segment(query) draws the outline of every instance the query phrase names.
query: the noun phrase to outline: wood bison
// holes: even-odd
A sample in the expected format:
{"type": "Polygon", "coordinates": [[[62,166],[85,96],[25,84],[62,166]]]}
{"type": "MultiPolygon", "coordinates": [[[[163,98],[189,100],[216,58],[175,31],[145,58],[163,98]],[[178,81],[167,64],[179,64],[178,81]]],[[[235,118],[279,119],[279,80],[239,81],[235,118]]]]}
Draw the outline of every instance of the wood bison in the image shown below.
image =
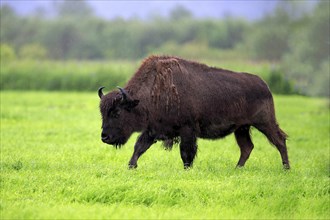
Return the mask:
{"type": "Polygon", "coordinates": [[[129,168],[136,168],[138,158],[154,143],[158,140],[166,141],[171,144],[173,139],[179,139],[181,157],[185,168],[191,167],[197,152],[197,138],[216,139],[224,137],[234,132],[241,153],[237,166],[244,166],[254,146],[251,140],[250,133],[251,126],[256,128],[265,135],[272,144],[276,146],[281,155],[284,168],[290,169],[286,145],[287,135],[280,129],[275,117],[274,105],[272,95],[266,83],[257,76],[246,73],[240,73],[213,67],[171,56],[151,56],[146,59],[124,88],[120,88],[105,95],[102,92],[103,86],[97,91],[100,98],[100,110],[102,117],[102,131],[101,138],[103,142],[117,147],[126,143],[133,132],[142,132],[135,145],[133,154],[129,162],[129,168]]]}

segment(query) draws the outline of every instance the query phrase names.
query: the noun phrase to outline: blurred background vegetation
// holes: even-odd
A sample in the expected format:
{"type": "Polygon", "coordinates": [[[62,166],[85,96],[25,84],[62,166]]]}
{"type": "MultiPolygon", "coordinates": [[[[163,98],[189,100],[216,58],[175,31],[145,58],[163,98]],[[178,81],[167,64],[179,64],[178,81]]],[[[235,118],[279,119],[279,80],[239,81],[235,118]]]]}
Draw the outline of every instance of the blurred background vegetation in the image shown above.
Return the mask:
{"type": "Polygon", "coordinates": [[[229,16],[222,19],[206,18],[196,18],[188,9],[179,5],[173,9],[167,17],[154,15],[148,20],[119,18],[108,20],[96,16],[92,8],[84,0],[76,1],[64,0],[54,4],[56,15],[48,18],[42,10],[37,10],[34,14],[22,16],[17,14],[8,4],[2,4],[0,9],[1,23],[1,90],[96,90],[101,84],[113,89],[117,85],[123,85],[134,72],[143,58],[151,54],[160,54],[173,55],[195,60],[214,66],[258,74],[268,82],[273,92],[284,94],[300,93],[304,95],[329,97],[330,19],[329,10],[329,1],[319,1],[311,7],[307,7],[304,2],[290,1],[279,1],[275,9],[264,17],[255,21],[251,21],[229,16]]]}

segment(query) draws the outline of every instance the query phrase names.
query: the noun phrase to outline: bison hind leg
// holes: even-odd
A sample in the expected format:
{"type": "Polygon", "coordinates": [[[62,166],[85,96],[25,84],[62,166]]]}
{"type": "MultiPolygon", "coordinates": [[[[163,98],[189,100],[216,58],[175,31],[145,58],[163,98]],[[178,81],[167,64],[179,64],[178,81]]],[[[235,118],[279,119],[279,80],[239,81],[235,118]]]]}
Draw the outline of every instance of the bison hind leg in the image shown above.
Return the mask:
{"type": "Polygon", "coordinates": [[[274,145],[278,150],[280,153],[282,160],[283,168],[286,169],[290,169],[290,167],[287,150],[286,144],[287,134],[282,130],[281,130],[276,122],[272,122],[274,123],[260,124],[255,125],[256,128],[266,136],[270,143],[274,145]]]}
{"type": "Polygon", "coordinates": [[[250,134],[250,126],[246,125],[248,126],[242,126],[238,128],[235,132],[235,136],[238,146],[239,144],[240,150],[240,156],[239,160],[237,164],[237,167],[243,167],[245,163],[249,157],[252,150],[253,150],[254,146],[251,139],[250,134]]]}

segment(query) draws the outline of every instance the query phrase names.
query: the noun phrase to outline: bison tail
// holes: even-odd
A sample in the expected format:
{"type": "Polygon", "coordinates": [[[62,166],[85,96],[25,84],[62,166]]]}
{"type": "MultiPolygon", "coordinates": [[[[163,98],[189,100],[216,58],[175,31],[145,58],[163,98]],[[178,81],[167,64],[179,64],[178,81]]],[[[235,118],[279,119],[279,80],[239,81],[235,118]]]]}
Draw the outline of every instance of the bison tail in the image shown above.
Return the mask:
{"type": "Polygon", "coordinates": [[[281,128],[279,128],[279,132],[281,137],[286,140],[287,140],[289,136],[288,137],[288,133],[287,135],[281,128]]]}

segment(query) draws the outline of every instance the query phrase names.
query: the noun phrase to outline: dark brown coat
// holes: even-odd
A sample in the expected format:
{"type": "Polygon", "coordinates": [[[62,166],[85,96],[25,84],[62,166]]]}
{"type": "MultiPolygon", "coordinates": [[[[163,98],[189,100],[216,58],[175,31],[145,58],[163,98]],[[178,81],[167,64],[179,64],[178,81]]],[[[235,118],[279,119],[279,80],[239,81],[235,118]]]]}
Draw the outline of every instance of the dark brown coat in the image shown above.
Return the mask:
{"type": "Polygon", "coordinates": [[[142,132],[135,146],[135,150],[129,164],[130,167],[136,167],[138,158],[157,140],[172,140],[179,137],[181,156],[185,167],[191,167],[197,151],[196,138],[214,139],[221,138],[234,132],[238,144],[241,150],[241,156],[237,166],[243,166],[248,158],[253,148],[253,144],[250,137],[250,127],[253,126],[266,135],[270,142],[275,145],[281,154],[284,167],[289,169],[289,164],[286,146],[286,135],[279,127],[276,121],[272,95],[266,83],[257,76],[246,73],[239,73],[218,68],[209,67],[203,64],[185,60],[177,57],[161,56],[151,56],[145,60],[126,86],[119,91],[115,91],[103,96],[102,89],[98,91],[101,99],[100,108],[103,121],[102,139],[106,144],[121,145],[125,143],[133,132],[142,132]]]}

